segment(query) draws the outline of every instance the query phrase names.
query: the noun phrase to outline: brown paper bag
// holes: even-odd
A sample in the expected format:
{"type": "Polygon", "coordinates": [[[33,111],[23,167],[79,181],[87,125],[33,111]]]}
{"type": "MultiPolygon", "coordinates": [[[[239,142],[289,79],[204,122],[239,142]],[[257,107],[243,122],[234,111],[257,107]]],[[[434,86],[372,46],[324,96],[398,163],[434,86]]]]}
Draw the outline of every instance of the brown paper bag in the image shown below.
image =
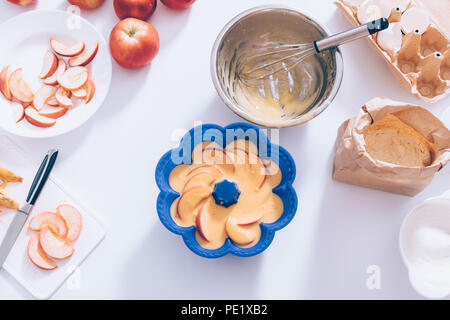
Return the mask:
{"type": "Polygon", "coordinates": [[[358,115],[344,122],[339,129],[336,145],[336,152],[333,170],[333,178],[338,181],[409,196],[414,196],[424,189],[431,181],[436,172],[440,170],[450,159],[450,132],[443,123],[427,110],[419,106],[383,98],[375,98],[364,105],[358,115]],[[388,114],[393,114],[405,123],[412,127],[436,146],[436,153],[430,166],[423,167],[410,167],[397,165],[373,159],[366,150],[363,132],[370,124],[383,118],[388,114]]]}

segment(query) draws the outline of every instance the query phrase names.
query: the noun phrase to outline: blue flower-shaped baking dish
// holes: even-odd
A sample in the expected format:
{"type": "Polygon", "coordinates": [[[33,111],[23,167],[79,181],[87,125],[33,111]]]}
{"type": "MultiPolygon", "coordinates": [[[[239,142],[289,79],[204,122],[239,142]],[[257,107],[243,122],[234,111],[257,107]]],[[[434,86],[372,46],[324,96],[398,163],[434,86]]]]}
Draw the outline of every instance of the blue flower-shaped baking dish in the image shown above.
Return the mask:
{"type": "Polygon", "coordinates": [[[228,254],[244,257],[256,255],[267,249],[274,237],[276,231],[286,226],[296,214],[298,202],[296,192],[292,186],[296,173],[295,163],[290,154],[282,147],[271,143],[264,131],[253,125],[246,123],[236,123],[223,127],[212,124],[204,124],[193,128],[182,138],[178,147],[165,153],[158,163],[155,174],[156,182],[160,190],[157,202],[157,209],[158,215],[163,225],[172,232],[182,236],[185,243],[194,253],[207,258],[218,258],[228,254]],[[257,143],[259,156],[263,159],[270,159],[278,165],[282,173],[281,183],[272,191],[279,196],[283,202],[284,210],[280,218],[272,223],[260,223],[261,231],[261,239],[253,247],[243,248],[236,245],[228,238],[222,247],[213,250],[202,247],[195,238],[196,226],[186,227],[180,226],[171,218],[170,209],[173,202],[180,195],[169,186],[169,176],[172,170],[179,164],[192,164],[192,151],[197,144],[206,141],[213,141],[225,148],[226,144],[238,139],[248,139],[253,137],[257,143]]]}

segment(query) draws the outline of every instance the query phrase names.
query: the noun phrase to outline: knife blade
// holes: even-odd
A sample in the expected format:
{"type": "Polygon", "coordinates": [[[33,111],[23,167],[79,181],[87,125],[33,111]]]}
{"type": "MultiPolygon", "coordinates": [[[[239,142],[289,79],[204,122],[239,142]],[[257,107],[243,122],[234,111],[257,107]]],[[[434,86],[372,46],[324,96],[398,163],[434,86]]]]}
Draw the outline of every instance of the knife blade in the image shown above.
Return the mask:
{"type": "Polygon", "coordinates": [[[3,265],[15,243],[29,215],[52,170],[58,154],[56,148],[48,151],[38,170],[30,188],[25,205],[24,205],[18,210],[17,210],[13,220],[8,228],[7,232],[0,246],[0,267],[3,265]]]}

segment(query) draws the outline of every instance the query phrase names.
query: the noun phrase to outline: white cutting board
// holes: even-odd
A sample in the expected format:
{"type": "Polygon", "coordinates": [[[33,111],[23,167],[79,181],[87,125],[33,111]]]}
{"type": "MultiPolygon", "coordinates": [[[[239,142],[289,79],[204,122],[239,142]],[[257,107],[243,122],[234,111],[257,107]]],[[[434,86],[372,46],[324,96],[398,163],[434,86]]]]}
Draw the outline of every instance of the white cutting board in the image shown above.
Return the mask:
{"type": "MultiPolygon", "coordinates": [[[[102,240],[105,235],[105,228],[89,209],[84,206],[75,198],[51,175],[35,205],[3,267],[13,277],[37,299],[48,299],[65,281],[102,240]],[[57,206],[66,202],[74,206],[80,211],[83,221],[83,226],[80,236],[73,244],[75,252],[69,259],[57,261],[58,268],[51,270],[42,270],[35,266],[29,259],[26,251],[29,238],[33,231],[27,230],[30,218],[42,211],[55,211],[57,206]]],[[[33,163],[15,143],[7,137],[0,135],[0,166],[11,170],[24,178],[22,183],[9,183],[6,189],[8,194],[22,205],[25,201],[30,187],[40,163],[33,163]]],[[[11,210],[4,210],[0,215],[0,242],[4,237],[8,227],[14,216],[15,212],[11,210]]]]}

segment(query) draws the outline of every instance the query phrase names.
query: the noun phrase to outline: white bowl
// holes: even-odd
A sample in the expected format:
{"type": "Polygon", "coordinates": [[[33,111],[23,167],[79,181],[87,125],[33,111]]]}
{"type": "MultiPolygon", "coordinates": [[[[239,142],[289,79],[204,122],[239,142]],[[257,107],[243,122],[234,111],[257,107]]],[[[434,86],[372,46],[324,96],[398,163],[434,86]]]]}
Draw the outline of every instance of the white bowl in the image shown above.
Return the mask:
{"type": "MultiPolygon", "coordinates": [[[[443,226],[442,221],[445,221],[447,226],[450,226],[450,190],[441,196],[428,199],[411,211],[404,219],[400,229],[399,244],[402,258],[408,270],[409,278],[412,286],[418,293],[427,298],[434,299],[444,298],[450,295],[450,276],[446,281],[442,280],[441,281],[429,278],[432,272],[424,272],[413,268],[412,258],[408,253],[408,243],[411,243],[411,233],[414,226],[414,221],[422,220],[425,216],[428,220],[426,224],[443,226]],[[445,208],[441,211],[436,210],[438,207],[445,208]]],[[[430,263],[422,259],[421,263],[430,263]]],[[[422,244],[424,247],[426,244],[422,244]]],[[[415,246],[417,247],[417,242],[415,246]]]]}

